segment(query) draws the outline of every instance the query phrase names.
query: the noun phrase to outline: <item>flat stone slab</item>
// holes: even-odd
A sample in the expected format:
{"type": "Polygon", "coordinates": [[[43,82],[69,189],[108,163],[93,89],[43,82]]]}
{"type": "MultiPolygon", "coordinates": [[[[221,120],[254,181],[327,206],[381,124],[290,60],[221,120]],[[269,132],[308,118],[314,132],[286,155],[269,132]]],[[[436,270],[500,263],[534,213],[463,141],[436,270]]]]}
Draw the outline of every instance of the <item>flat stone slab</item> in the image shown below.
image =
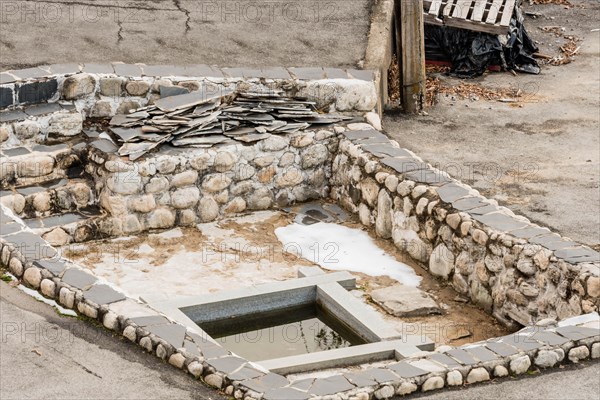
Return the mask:
{"type": "Polygon", "coordinates": [[[555,257],[562,258],[569,262],[600,262],[600,253],[591,249],[584,247],[576,247],[578,248],[566,249],[562,249],[555,251],[555,257]]]}
{"type": "Polygon", "coordinates": [[[402,174],[414,171],[427,169],[428,165],[413,158],[401,158],[387,157],[389,158],[382,159],[381,163],[389,167],[402,174]]]}
{"type": "Polygon", "coordinates": [[[469,190],[453,182],[446,185],[436,188],[436,190],[441,200],[447,203],[451,203],[469,195],[469,190]]]}
{"type": "Polygon", "coordinates": [[[315,380],[308,393],[318,396],[324,396],[331,395],[353,389],[355,386],[351,383],[344,377],[340,375],[336,375],[328,378],[319,378],[315,380]]]}
{"type": "Polygon", "coordinates": [[[374,290],[371,294],[373,301],[379,305],[387,312],[392,315],[399,317],[413,317],[430,315],[435,314],[442,314],[442,310],[434,300],[426,293],[420,289],[399,284],[384,288],[374,290]]]}
{"type": "Polygon", "coordinates": [[[84,297],[88,300],[100,305],[108,304],[123,300],[127,297],[123,293],[118,292],[111,287],[107,285],[93,285],[90,289],[84,292],[84,297]]]}
{"type": "Polygon", "coordinates": [[[468,212],[473,209],[489,205],[489,203],[485,201],[486,199],[482,197],[472,196],[470,197],[462,197],[456,200],[451,201],[453,207],[458,210],[468,212]]]}
{"type": "Polygon", "coordinates": [[[176,348],[182,347],[186,332],[186,328],[184,326],[177,324],[170,324],[166,325],[156,325],[145,327],[149,332],[154,334],[167,342],[176,348]]]}
{"type": "Polygon", "coordinates": [[[535,238],[535,237],[549,234],[551,232],[548,228],[544,228],[536,226],[530,226],[519,229],[508,232],[512,235],[518,238],[527,239],[535,238]]]}
{"type": "Polygon", "coordinates": [[[483,346],[478,346],[476,347],[470,347],[465,349],[468,353],[472,355],[477,359],[482,362],[487,362],[497,360],[498,356],[493,352],[489,350],[483,346]]]}
{"type": "Polygon", "coordinates": [[[228,378],[233,381],[242,381],[259,377],[264,375],[265,373],[249,366],[245,366],[238,370],[232,373],[228,374],[228,378]]]}
{"type": "Polygon", "coordinates": [[[259,393],[263,393],[269,390],[277,388],[281,388],[288,385],[289,383],[288,379],[281,375],[273,373],[268,373],[268,374],[242,382],[242,386],[244,386],[253,391],[259,393]]]}
{"type": "Polygon", "coordinates": [[[383,144],[366,144],[362,146],[363,150],[373,154],[374,155],[381,158],[388,157],[401,157],[412,158],[412,155],[406,150],[401,148],[393,147],[390,143],[389,145],[383,144]]]}
{"type": "Polygon", "coordinates": [[[532,338],[536,340],[552,346],[561,345],[567,343],[569,340],[552,332],[544,331],[546,332],[538,332],[532,335],[532,338]]]}
{"type": "Polygon", "coordinates": [[[215,100],[233,93],[234,90],[223,87],[218,90],[213,90],[202,87],[200,90],[187,94],[159,99],[155,103],[156,107],[165,112],[170,112],[189,107],[209,102],[215,100]]]}
{"type": "Polygon", "coordinates": [[[565,337],[572,340],[581,340],[600,335],[600,329],[596,329],[592,328],[575,326],[565,326],[556,328],[556,332],[565,337]]]}
{"type": "Polygon", "coordinates": [[[213,367],[218,371],[228,374],[235,372],[243,366],[247,364],[247,360],[238,357],[230,356],[228,357],[218,358],[210,361],[209,364],[213,367]]]}
{"type": "Polygon", "coordinates": [[[6,236],[21,231],[23,228],[20,224],[16,223],[11,223],[7,224],[2,224],[2,231],[0,235],[1,236],[6,236]]]}
{"type": "Polygon", "coordinates": [[[168,319],[163,316],[156,315],[154,316],[146,316],[131,318],[129,321],[141,327],[151,326],[156,325],[163,325],[171,323],[168,319]]]}
{"type": "Polygon", "coordinates": [[[75,287],[79,289],[83,289],[93,284],[97,281],[96,277],[82,270],[74,268],[69,268],[64,274],[62,278],[63,282],[71,286],[75,287]]]}
{"type": "Polygon", "coordinates": [[[43,103],[29,106],[24,108],[24,112],[30,116],[38,116],[52,113],[64,110],[58,103],[43,103]]]}
{"type": "Polygon", "coordinates": [[[487,348],[502,357],[507,357],[516,354],[518,354],[519,351],[513,347],[505,343],[499,342],[489,342],[485,344],[487,348]]]}
{"type": "Polygon", "coordinates": [[[4,238],[22,253],[22,255],[32,261],[41,259],[52,258],[57,255],[57,251],[44,240],[37,235],[30,232],[20,232],[6,237],[4,238]]]}
{"type": "Polygon", "coordinates": [[[387,367],[392,370],[402,378],[412,378],[428,374],[428,372],[422,369],[412,365],[406,362],[399,362],[401,363],[392,364],[387,367]]]}
{"type": "Polygon", "coordinates": [[[441,171],[429,169],[422,169],[406,173],[405,177],[416,182],[422,183],[426,183],[432,185],[442,185],[446,183],[451,181],[451,178],[445,173],[441,171]]]}
{"type": "Polygon", "coordinates": [[[428,357],[432,361],[434,361],[442,365],[447,367],[452,368],[460,367],[462,365],[452,358],[444,354],[440,353],[435,353],[428,357]]]}
{"type": "Polygon", "coordinates": [[[345,130],[342,134],[347,138],[352,141],[358,141],[366,139],[375,138],[384,138],[390,140],[385,135],[378,131],[374,129],[371,130],[346,131],[345,130]]]}
{"type": "Polygon", "coordinates": [[[519,220],[515,218],[504,214],[498,213],[490,213],[492,214],[480,215],[474,215],[473,218],[478,221],[487,225],[494,229],[507,232],[508,231],[515,230],[527,226],[527,223],[519,220]]]}
{"type": "Polygon", "coordinates": [[[282,388],[272,389],[265,392],[263,398],[265,400],[307,400],[311,397],[308,393],[302,392],[296,389],[291,388],[282,388]]]}
{"type": "Polygon", "coordinates": [[[33,262],[33,265],[38,266],[36,267],[44,268],[56,275],[60,275],[66,268],[67,266],[65,262],[61,260],[38,260],[33,262]]]}
{"type": "Polygon", "coordinates": [[[462,349],[452,349],[454,350],[449,350],[446,354],[450,356],[458,361],[462,364],[467,365],[472,365],[478,363],[478,361],[470,354],[466,351],[462,349]]]}

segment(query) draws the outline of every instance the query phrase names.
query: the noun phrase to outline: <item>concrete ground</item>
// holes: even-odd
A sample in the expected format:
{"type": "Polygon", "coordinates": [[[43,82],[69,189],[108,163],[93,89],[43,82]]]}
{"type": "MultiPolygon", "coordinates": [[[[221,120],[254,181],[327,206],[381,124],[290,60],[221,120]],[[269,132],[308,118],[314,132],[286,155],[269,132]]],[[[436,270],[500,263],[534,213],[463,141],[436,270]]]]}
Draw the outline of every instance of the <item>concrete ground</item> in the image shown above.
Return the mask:
{"type": "Polygon", "coordinates": [[[299,66],[354,67],[365,55],[372,0],[313,0],[299,1],[277,0],[158,0],[138,2],[123,0],[22,0],[4,1],[0,1],[0,70],[13,69],[52,63],[123,61],[129,63],[180,65],[189,64],[210,64],[224,67],[299,66]]]}
{"type": "Polygon", "coordinates": [[[49,306],[36,300],[4,282],[0,282],[0,398],[4,400],[41,399],[150,399],[214,400],[227,398],[173,367],[146,353],[137,345],[127,342],[103,328],[89,322],[69,317],[61,317],[49,306]]]}
{"type": "MultiPolygon", "coordinates": [[[[527,98],[521,107],[494,101],[472,101],[441,97],[438,104],[427,110],[429,115],[410,118],[402,115],[390,114],[384,118],[384,127],[401,145],[414,151],[420,156],[502,204],[540,224],[551,228],[566,236],[597,248],[600,243],[600,97],[600,32],[591,30],[598,28],[599,3],[573,0],[576,7],[568,10],[561,6],[526,6],[526,10],[531,10],[542,13],[543,17],[533,20],[528,17],[526,25],[532,36],[540,42],[540,52],[547,54],[557,54],[558,48],[565,40],[543,31],[538,27],[551,26],[564,26],[566,35],[576,35],[581,38],[579,55],[573,63],[562,66],[545,66],[539,76],[521,74],[515,77],[509,73],[491,73],[475,80],[483,86],[494,88],[520,88],[527,98]]],[[[453,85],[459,83],[457,79],[442,77],[444,84],[453,85]]]]}

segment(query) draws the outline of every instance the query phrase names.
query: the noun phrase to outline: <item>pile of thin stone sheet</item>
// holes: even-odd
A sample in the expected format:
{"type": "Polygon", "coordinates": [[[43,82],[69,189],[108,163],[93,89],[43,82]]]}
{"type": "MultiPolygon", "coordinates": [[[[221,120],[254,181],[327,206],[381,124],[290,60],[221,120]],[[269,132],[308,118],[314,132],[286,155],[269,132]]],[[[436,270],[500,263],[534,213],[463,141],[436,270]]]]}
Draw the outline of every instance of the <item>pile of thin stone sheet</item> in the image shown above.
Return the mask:
{"type": "Polygon", "coordinates": [[[293,133],[317,125],[333,124],[349,118],[339,115],[321,114],[316,111],[315,103],[302,98],[289,98],[281,91],[234,93],[232,89],[223,88],[216,92],[210,92],[203,88],[195,92],[159,99],[152,105],[133,110],[128,114],[117,114],[110,122],[110,130],[121,144],[119,155],[128,156],[130,160],[136,160],[164,143],[177,147],[210,147],[217,144],[235,141],[250,144],[266,139],[272,135],[293,133]]]}

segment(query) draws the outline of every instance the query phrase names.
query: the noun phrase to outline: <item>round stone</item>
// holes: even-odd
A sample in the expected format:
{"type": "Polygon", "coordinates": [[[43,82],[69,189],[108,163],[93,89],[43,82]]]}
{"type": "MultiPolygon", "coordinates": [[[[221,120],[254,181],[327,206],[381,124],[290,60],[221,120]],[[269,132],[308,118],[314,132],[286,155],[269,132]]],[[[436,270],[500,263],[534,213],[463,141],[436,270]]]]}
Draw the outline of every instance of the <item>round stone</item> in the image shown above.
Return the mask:
{"type": "Polygon", "coordinates": [[[528,371],[531,365],[531,361],[529,357],[527,356],[523,356],[516,358],[510,362],[510,369],[514,374],[519,375],[524,373],[528,371]]]}
{"type": "Polygon", "coordinates": [[[208,385],[213,387],[219,389],[222,387],[223,383],[223,379],[220,375],[214,374],[210,374],[205,377],[204,380],[208,385]]]}
{"type": "Polygon", "coordinates": [[[49,279],[42,279],[40,287],[41,287],[41,291],[43,295],[49,298],[55,298],[56,286],[55,282],[49,279]]]}
{"type": "Polygon", "coordinates": [[[376,399],[390,399],[394,396],[395,392],[393,386],[387,385],[383,387],[377,390],[376,390],[374,394],[376,399]]]}
{"type": "Polygon", "coordinates": [[[568,358],[571,362],[576,363],[580,362],[579,361],[587,359],[590,355],[590,353],[588,347],[584,345],[576,347],[575,347],[570,350],[568,354],[568,358]]]}
{"type": "Polygon", "coordinates": [[[503,377],[508,376],[509,372],[508,372],[507,368],[501,365],[498,365],[494,367],[494,369],[493,373],[495,377],[503,377]]]}
{"type": "Polygon", "coordinates": [[[200,192],[198,188],[194,187],[189,187],[185,188],[179,189],[172,193],[171,198],[172,204],[174,208],[180,209],[184,209],[192,207],[197,204],[200,197],[200,192]]]}
{"type": "Polygon", "coordinates": [[[475,368],[469,372],[466,382],[469,384],[485,381],[489,380],[490,378],[488,371],[485,368],[481,367],[479,368],[475,368]]]}
{"type": "Polygon", "coordinates": [[[65,307],[71,309],[74,307],[75,296],[74,292],[67,288],[64,287],[60,289],[59,294],[59,302],[65,307]]]}
{"type": "Polygon", "coordinates": [[[443,277],[446,280],[454,268],[454,256],[452,252],[442,243],[434,249],[429,261],[429,268],[431,273],[437,276],[443,277]]]}
{"type": "Polygon", "coordinates": [[[146,351],[151,352],[153,351],[153,346],[152,341],[149,336],[144,336],[146,337],[141,338],[139,343],[141,347],[145,349],[146,351]]]}
{"type": "Polygon", "coordinates": [[[148,92],[150,88],[150,84],[148,82],[142,81],[131,81],[126,84],[125,88],[128,93],[132,96],[145,96],[148,92]]]}
{"type": "Polygon", "coordinates": [[[399,386],[396,392],[397,395],[401,395],[402,396],[415,392],[418,388],[416,384],[411,382],[402,382],[399,386]]]}
{"type": "Polygon", "coordinates": [[[540,350],[536,356],[534,360],[534,364],[541,368],[549,368],[555,366],[559,361],[559,357],[557,353],[553,351],[545,350],[540,350]]]}
{"type": "Polygon", "coordinates": [[[137,339],[136,328],[132,326],[128,326],[124,329],[123,334],[123,336],[132,342],[136,342],[137,339]]]}
{"type": "Polygon", "coordinates": [[[443,388],[444,386],[444,379],[438,376],[434,376],[436,377],[431,377],[429,378],[423,383],[422,390],[424,392],[430,391],[443,388]]]}
{"type": "Polygon", "coordinates": [[[36,289],[40,287],[40,285],[42,278],[41,272],[39,268],[35,267],[30,267],[25,270],[23,278],[28,285],[36,289]]]}
{"type": "Polygon", "coordinates": [[[55,246],[62,246],[68,244],[72,238],[61,228],[55,228],[55,229],[43,235],[43,237],[50,245],[55,246]]]}
{"type": "Polygon", "coordinates": [[[217,153],[214,164],[214,166],[217,172],[225,172],[231,170],[237,161],[237,157],[230,152],[224,151],[217,153]]]}
{"type": "Polygon", "coordinates": [[[88,74],[76,74],[65,79],[62,90],[63,96],[66,100],[75,100],[88,95],[94,92],[96,87],[96,81],[94,77],[88,74]]]}
{"type": "Polygon", "coordinates": [[[198,212],[201,222],[209,222],[214,221],[218,217],[219,213],[219,206],[217,202],[214,198],[206,196],[200,200],[198,208],[198,212]]]}
{"type": "Polygon", "coordinates": [[[153,211],[149,214],[148,221],[148,227],[152,229],[161,229],[168,228],[174,225],[175,221],[175,213],[168,209],[164,208],[160,208],[153,211]]]}
{"type": "Polygon", "coordinates": [[[231,184],[232,180],[230,177],[224,174],[213,174],[206,176],[202,184],[202,188],[207,191],[212,192],[219,192],[227,188],[231,184]]]}
{"type": "Polygon", "coordinates": [[[178,368],[181,369],[185,366],[185,357],[180,353],[176,353],[170,356],[168,363],[178,368]]]}
{"type": "Polygon", "coordinates": [[[166,360],[168,353],[166,349],[162,344],[158,344],[156,348],[156,356],[164,360],[166,360]]]}
{"type": "Polygon", "coordinates": [[[457,386],[462,385],[463,381],[463,377],[461,373],[460,372],[455,370],[456,371],[450,371],[447,375],[446,379],[449,386],[457,386]]]}
{"type": "Polygon", "coordinates": [[[175,187],[175,188],[187,186],[195,184],[198,178],[198,173],[194,170],[189,170],[178,174],[174,175],[171,181],[171,187],[175,187]]]}
{"type": "MultiPolygon", "coordinates": [[[[11,257],[9,264],[9,268],[12,274],[17,277],[21,277],[23,273],[23,267],[21,262],[18,258],[14,257],[12,259],[11,257]]],[[[3,252],[6,251],[8,252],[8,247],[5,247],[6,250],[3,249],[3,252]]]]}
{"type": "Polygon", "coordinates": [[[189,373],[193,375],[196,379],[201,378],[203,370],[203,364],[197,361],[193,361],[188,365],[188,369],[189,373]]]}

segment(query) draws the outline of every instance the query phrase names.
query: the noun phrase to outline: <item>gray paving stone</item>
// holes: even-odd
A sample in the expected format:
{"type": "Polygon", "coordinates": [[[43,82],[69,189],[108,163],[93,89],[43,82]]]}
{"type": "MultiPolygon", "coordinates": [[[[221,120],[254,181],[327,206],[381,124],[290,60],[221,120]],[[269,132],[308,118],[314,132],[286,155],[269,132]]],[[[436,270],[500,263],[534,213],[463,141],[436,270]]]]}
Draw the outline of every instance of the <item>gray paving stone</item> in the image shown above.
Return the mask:
{"type": "Polygon", "coordinates": [[[532,226],[527,226],[523,228],[511,231],[509,233],[517,238],[528,239],[534,238],[538,236],[545,235],[551,233],[549,229],[531,225],[532,226]]]}
{"type": "Polygon", "coordinates": [[[201,350],[204,357],[208,360],[226,356],[230,354],[226,349],[218,345],[211,343],[206,343],[206,344],[195,342],[201,350]]]}
{"type": "Polygon", "coordinates": [[[383,144],[368,144],[362,146],[362,149],[375,155],[382,158],[387,157],[399,157],[412,158],[412,155],[406,150],[401,148],[393,147],[390,143],[389,145],[383,144]]]}
{"type": "MultiPolygon", "coordinates": [[[[390,141],[391,140],[386,137],[382,135],[382,136],[374,138],[369,138],[361,140],[355,142],[356,144],[360,144],[365,151],[364,146],[371,145],[385,145],[392,146],[390,141]]],[[[381,158],[385,158],[386,155],[381,155],[383,156],[378,156],[381,158]]]]}
{"type": "Polygon", "coordinates": [[[500,209],[496,206],[491,204],[487,204],[487,205],[469,210],[468,213],[472,215],[483,215],[498,211],[500,209]]]}
{"type": "Polygon", "coordinates": [[[420,368],[413,366],[406,362],[401,362],[396,364],[392,364],[386,367],[393,371],[401,377],[404,378],[411,378],[420,376],[428,374],[428,372],[420,368]]]}
{"type": "Polygon", "coordinates": [[[187,76],[188,71],[186,71],[184,67],[180,66],[170,65],[146,65],[142,67],[143,75],[148,76],[160,77],[179,76],[187,76]]]}
{"type": "Polygon", "coordinates": [[[307,393],[319,396],[324,396],[331,395],[353,389],[355,386],[347,380],[344,376],[340,375],[336,375],[331,377],[325,378],[317,378],[307,393]]]}
{"type": "Polygon", "coordinates": [[[171,323],[168,319],[163,316],[157,315],[150,315],[152,316],[147,316],[131,318],[129,320],[133,323],[141,327],[156,325],[163,325],[171,323]]]}
{"type": "Polygon", "coordinates": [[[231,94],[234,91],[230,88],[220,87],[216,90],[202,86],[198,91],[187,94],[159,99],[154,103],[158,108],[166,112],[175,111],[182,108],[208,102],[215,99],[231,94]]]}
{"type": "Polygon", "coordinates": [[[490,350],[499,355],[502,357],[507,357],[519,353],[519,351],[515,348],[505,343],[501,342],[487,342],[485,346],[490,350]]]}
{"type": "Polygon", "coordinates": [[[242,386],[246,387],[249,389],[258,393],[263,393],[269,390],[281,388],[289,384],[289,382],[287,378],[281,375],[273,373],[268,373],[268,374],[242,382],[242,386]]]}
{"type": "Polygon", "coordinates": [[[41,218],[37,218],[35,219],[25,219],[24,221],[27,227],[31,229],[38,229],[43,227],[44,226],[41,218]]]}
{"type": "Polygon", "coordinates": [[[304,67],[300,68],[289,68],[290,73],[300,80],[318,80],[325,79],[325,71],[321,68],[304,67]]]}
{"type": "Polygon", "coordinates": [[[501,338],[501,342],[506,343],[522,351],[528,351],[532,350],[537,349],[543,346],[543,344],[535,340],[531,334],[523,335],[511,334],[513,335],[508,335],[501,338]]]}
{"type": "Polygon", "coordinates": [[[227,377],[233,381],[242,381],[250,379],[259,377],[265,375],[265,373],[249,366],[245,366],[237,371],[229,374],[227,377]]]}
{"type": "Polygon", "coordinates": [[[473,219],[485,224],[494,229],[502,231],[508,231],[518,229],[527,226],[527,223],[516,219],[510,216],[504,214],[498,213],[491,213],[493,214],[479,215],[473,215],[473,219]]]}
{"type": "Polygon", "coordinates": [[[185,66],[185,68],[187,75],[188,76],[201,78],[202,77],[216,77],[214,74],[213,70],[209,65],[203,64],[197,64],[199,65],[195,65],[185,66]]]}
{"type": "Polygon", "coordinates": [[[436,190],[440,198],[443,202],[450,203],[454,202],[468,195],[469,193],[468,189],[464,188],[456,183],[452,182],[447,184],[440,187],[436,188],[436,190]]]}
{"type": "Polygon", "coordinates": [[[2,224],[2,229],[0,235],[1,236],[5,236],[13,234],[22,230],[23,229],[22,225],[19,224],[14,222],[13,222],[6,224],[2,224]]]}
{"type": "Polygon", "coordinates": [[[221,70],[225,76],[225,77],[230,78],[243,78],[244,76],[244,69],[242,68],[222,68],[221,70]]]}
{"type": "Polygon", "coordinates": [[[18,80],[26,80],[30,79],[41,78],[51,75],[46,69],[49,67],[45,66],[45,68],[36,67],[18,70],[10,71],[11,74],[18,78],[18,80]]]}
{"type": "Polygon", "coordinates": [[[430,354],[429,359],[449,368],[453,368],[461,366],[457,361],[450,357],[444,354],[440,353],[435,353],[431,355],[430,354]]]}
{"type": "Polygon", "coordinates": [[[266,79],[280,79],[287,80],[291,79],[291,76],[288,70],[282,67],[274,67],[270,68],[263,68],[261,71],[261,77],[262,77],[266,79]]]}
{"type": "Polygon", "coordinates": [[[93,285],[91,288],[83,293],[85,298],[99,305],[109,304],[123,300],[127,297],[126,296],[107,285],[93,285]]]}
{"type": "Polygon", "coordinates": [[[73,64],[53,64],[48,67],[49,71],[53,74],[65,75],[70,74],[75,74],[80,72],[82,67],[78,64],[71,63],[73,64]]]}
{"type": "Polygon", "coordinates": [[[71,286],[75,287],[79,289],[83,289],[93,284],[97,281],[97,278],[90,274],[82,270],[75,268],[71,268],[65,271],[62,277],[62,281],[67,284],[71,286]]]}
{"type": "Polygon", "coordinates": [[[10,111],[0,112],[0,122],[8,122],[24,120],[27,118],[27,114],[19,110],[14,110],[16,111],[10,111]]]}
{"type": "Polygon", "coordinates": [[[368,371],[359,371],[361,372],[349,373],[345,373],[344,376],[350,382],[358,387],[376,386],[379,383],[366,372],[368,371]]]}
{"type": "Polygon", "coordinates": [[[565,337],[571,340],[580,340],[589,338],[600,335],[600,329],[589,328],[587,327],[569,326],[560,327],[556,328],[556,332],[565,337]]]}
{"type": "Polygon", "coordinates": [[[70,148],[65,144],[47,145],[40,144],[37,144],[31,148],[32,152],[42,152],[46,153],[57,152],[66,151],[70,148]]]}
{"type": "Polygon", "coordinates": [[[60,111],[63,109],[58,103],[44,103],[42,104],[37,104],[26,107],[24,110],[25,113],[31,116],[36,116],[48,114],[60,111]]]}
{"type": "Polygon", "coordinates": [[[472,196],[470,197],[465,197],[452,201],[451,202],[453,207],[458,210],[467,212],[470,210],[488,205],[489,205],[483,197],[472,196]]]}
{"type": "Polygon", "coordinates": [[[308,391],[314,382],[315,378],[306,378],[308,379],[304,379],[298,380],[293,382],[290,386],[296,389],[306,392],[308,391]]]}
{"type": "Polygon", "coordinates": [[[364,70],[350,69],[346,71],[353,77],[353,78],[361,80],[369,81],[369,82],[374,80],[375,76],[374,77],[374,72],[370,70],[364,70]]]}
{"type": "Polygon", "coordinates": [[[379,383],[384,383],[391,382],[399,379],[399,377],[388,369],[378,368],[374,368],[368,369],[365,372],[379,383]]]}
{"type": "Polygon", "coordinates": [[[162,86],[161,84],[160,89],[160,98],[164,98],[172,96],[176,96],[180,95],[187,94],[190,92],[187,88],[175,86],[162,86]]]}
{"type": "Polygon", "coordinates": [[[583,247],[575,247],[577,248],[566,249],[562,249],[555,251],[554,255],[559,258],[562,258],[570,262],[600,262],[600,253],[589,248],[583,247]]]}
{"type": "Polygon", "coordinates": [[[111,154],[116,153],[118,148],[117,147],[114,143],[107,139],[99,139],[90,143],[90,146],[95,148],[107,154],[111,154]]]}
{"type": "Polygon", "coordinates": [[[310,397],[310,395],[304,392],[299,391],[295,389],[287,387],[289,388],[282,388],[272,389],[265,392],[263,398],[265,400],[308,400],[310,397]]]}
{"type": "Polygon", "coordinates": [[[193,355],[199,357],[203,355],[197,345],[193,342],[186,339],[185,338],[183,346],[187,352],[193,355]]]}
{"type": "Polygon", "coordinates": [[[19,148],[15,148],[4,150],[4,154],[9,157],[15,157],[28,154],[32,152],[28,149],[24,147],[17,147],[19,148]]]}
{"type": "Polygon", "coordinates": [[[37,235],[30,232],[21,232],[5,237],[5,239],[19,250],[24,257],[30,261],[51,258],[55,257],[57,253],[55,249],[51,247],[48,243],[37,235]]]}
{"type": "Polygon", "coordinates": [[[0,73],[0,84],[3,84],[12,83],[18,80],[16,77],[11,74],[5,72],[1,72],[3,73],[0,73]]]}
{"type": "Polygon", "coordinates": [[[239,369],[243,366],[247,364],[247,360],[238,357],[232,356],[220,358],[214,359],[209,361],[208,364],[215,368],[216,370],[224,373],[228,375],[234,372],[239,369]]]}
{"type": "Polygon", "coordinates": [[[186,328],[184,326],[177,324],[173,323],[166,325],[154,325],[145,327],[145,329],[159,337],[176,348],[182,347],[186,332],[186,328]]]}
{"type": "Polygon", "coordinates": [[[113,66],[114,70],[116,74],[121,76],[136,77],[141,77],[142,75],[142,68],[139,66],[131,64],[124,64],[114,63],[113,66]]]}
{"type": "Polygon", "coordinates": [[[471,365],[476,364],[479,362],[477,360],[473,358],[471,354],[470,354],[466,351],[462,349],[451,349],[453,350],[449,350],[446,354],[457,360],[461,363],[465,365],[471,365]]]}
{"type": "Polygon", "coordinates": [[[414,171],[427,169],[428,167],[426,163],[420,162],[413,158],[395,158],[389,157],[381,160],[381,163],[393,169],[399,173],[406,173],[414,171]]]}
{"type": "Polygon", "coordinates": [[[352,141],[365,139],[372,138],[383,137],[387,139],[387,136],[386,136],[377,130],[374,129],[370,130],[348,131],[344,131],[342,134],[348,139],[352,141]]]}
{"type": "Polygon", "coordinates": [[[345,70],[336,68],[324,68],[326,75],[328,79],[349,79],[349,75],[348,74],[345,70]]]}
{"type": "Polygon", "coordinates": [[[114,74],[114,69],[112,65],[108,63],[98,64],[100,63],[86,63],[83,68],[83,72],[85,73],[98,74],[114,74]]]}
{"type": "Polygon", "coordinates": [[[532,335],[532,338],[536,340],[552,346],[561,345],[568,342],[569,340],[554,333],[549,331],[543,332],[538,332],[532,335]]]}
{"type": "Polygon", "coordinates": [[[407,178],[416,182],[425,183],[432,185],[442,185],[452,180],[444,173],[438,170],[421,169],[406,173],[406,178],[407,178]]]}
{"type": "Polygon", "coordinates": [[[466,348],[465,350],[472,355],[477,359],[482,362],[486,362],[493,361],[498,359],[498,356],[493,352],[487,349],[486,347],[482,346],[477,346],[479,347],[466,348]]]}
{"type": "Polygon", "coordinates": [[[51,260],[39,260],[32,262],[35,266],[46,269],[51,272],[55,275],[59,275],[66,269],[67,265],[63,260],[57,259],[51,260]]]}

